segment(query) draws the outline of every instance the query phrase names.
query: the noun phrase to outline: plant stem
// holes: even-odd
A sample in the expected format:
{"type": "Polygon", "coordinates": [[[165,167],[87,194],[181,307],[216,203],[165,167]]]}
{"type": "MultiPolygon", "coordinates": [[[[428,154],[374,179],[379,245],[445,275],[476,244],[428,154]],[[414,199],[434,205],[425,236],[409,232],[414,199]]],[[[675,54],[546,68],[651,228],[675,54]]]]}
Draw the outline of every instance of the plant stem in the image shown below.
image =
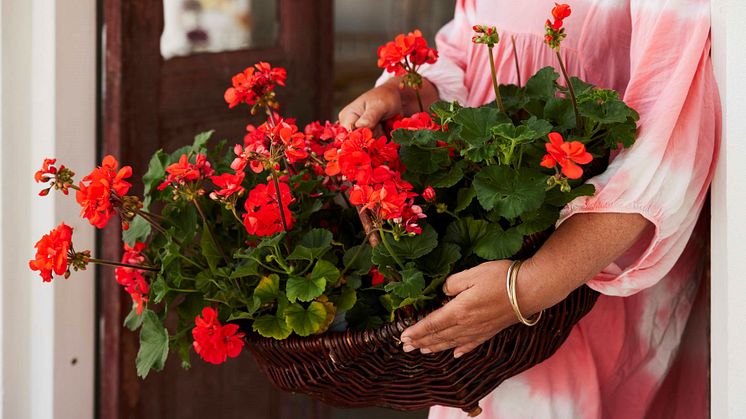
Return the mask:
{"type": "Polygon", "coordinates": [[[218,243],[210,227],[206,217],[201,207],[196,199],[192,200],[201,218],[202,218],[205,231],[209,236],[214,245],[221,255],[226,264],[229,264],[229,261],[222,248],[218,243]]]}
{"type": "Polygon", "coordinates": [[[511,36],[512,44],[512,48],[517,77],[518,86],[521,87],[522,85],[521,74],[518,60],[518,56],[515,41],[515,36],[511,36]]]}
{"type": "Polygon", "coordinates": [[[347,266],[344,267],[340,274],[340,278],[341,277],[348,271],[350,266],[355,262],[362,252],[363,248],[364,248],[363,245],[367,242],[369,237],[368,236],[374,232],[376,231],[374,230],[372,231],[367,233],[363,240],[363,241],[358,247],[358,248],[347,266]]]}
{"type": "Polygon", "coordinates": [[[288,232],[288,226],[284,212],[284,208],[281,195],[280,186],[276,170],[272,170],[272,177],[273,183],[275,190],[279,207],[281,220],[283,227],[284,231],[288,232]]]}
{"type": "Polygon", "coordinates": [[[498,108],[501,112],[505,112],[505,110],[499,90],[499,86],[497,80],[496,72],[495,68],[493,52],[493,47],[488,45],[488,50],[490,67],[493,87],[496,96],[495,101],[498,108]]]}
{"type": "Polygon", "coordinates": [[[185,293],[196,293],[200,291],[196,290],[184,289],[174,288],[169,288],[169,291],[173,291],[185,293]]]}
{"type": "Polygon", "coordinates": [[[133,269],[149,271],[154,272],[159,272],[160,268],[150,266],[140,265],[135,265],[124,263],[93,258],[88,258],[88,262],[97,264],[102,265],[133,268],[133,269]]]}
{"type": "Polygon", "coordinates": [[[557,50],[556,55],[558,59],[560,67],[562,73],[569,91],[575,115],[576,123],[576,127],[579,131],[582,127],[579,111],[578,110],[577,101],[573,85],[572,84],[567,72],[559,50],[557,50]]]}
{"type": "Polygon", "coordinates": [[[381,228],[379,228],[380,238],[381,236],[381,241],[391,257],[394,259],[397,264],[402,270],[405,269],[404,265],[398,257],[394,252],[390,246],[386,238],[385,239],[385,234],[381,228]]]}
{"type": "Polygon", "coordinates": [[[422,101],[419,90],[419,87],[416,87],[412,89],[414,89],[420,112],[424,112],[424,109],[422,101]]]}
{"type": "Polygon", "coordinates": [[[203,270],[206,268],[196,262],[190,258],[180,253],[177,253],[177,256],[193,265],[201,270],[203,270]]]}
{"type": "Polygon", "coordinates": [[[370,218],[368,210],[362,208],[362,206],[356,206],[357,211],[358,215],[367,237],[371,247],[375,248],[379,244],[381,240],[380,236],[378,232],[375,228],[370,218]]]}

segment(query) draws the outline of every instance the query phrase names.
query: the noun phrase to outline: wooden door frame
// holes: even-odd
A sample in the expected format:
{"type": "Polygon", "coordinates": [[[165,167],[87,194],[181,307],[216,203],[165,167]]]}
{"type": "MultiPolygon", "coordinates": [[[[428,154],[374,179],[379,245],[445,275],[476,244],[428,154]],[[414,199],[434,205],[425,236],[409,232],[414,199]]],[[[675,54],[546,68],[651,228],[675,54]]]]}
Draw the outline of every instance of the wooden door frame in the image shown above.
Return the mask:
{"type": "MultiPolygon", "coordinates": [[[[159,77],[152,76],[185,58],[174,58],[164,63],[160,51],[160,35],[163,30],[163,9],[151,6],[159,0],[99,0],[105,39],[103,54],[103,88],[101,124],[101,155],[112,154],[133,167],[135,175],[144,173],[148,163],[147,158],[158,149],[160,93],[159,77]]],[[[113,269],[104,267],[99,272],[100,279],[99,308],[98,374],[97,415],[102,418],[117,418],[126,416],[129,406],[137,402],[139,383],[134,364],[138,346],[137,335],[123,329],[122,324],[131,307],[130,299],[113,280],[113,269]]],[[[279,34],[277,46],[264,49],[202,54],[198,59],[206,65],[237,54],[245,54],[247,66],[260,59],[283,63],[280,59],[286,49],[300,51],[296,55],[286,58],[297,63],[312,63],[320,69],[333,70],[333,49],[319,46],[333,44],[333,0],[278,0],[279,34]],[[308,22],[309,17],[318,24],[316,38],[301,36],[291,29],[308,22]]],[[[315,117],[328,117],[331,110],[331,77],[318,76],[313,87],[315,92],[311,102],[319,105],[313,112],[315,117]]],[[[121,254],[121,233],[116,225],[102,231],[99,253],[106,259],[117,260],[121,254]]],[[[141,186],[135,181],[135,192],[141,192],[141,186]]],[[[313,412],[319,417],[323,413],[313,412]]]]}

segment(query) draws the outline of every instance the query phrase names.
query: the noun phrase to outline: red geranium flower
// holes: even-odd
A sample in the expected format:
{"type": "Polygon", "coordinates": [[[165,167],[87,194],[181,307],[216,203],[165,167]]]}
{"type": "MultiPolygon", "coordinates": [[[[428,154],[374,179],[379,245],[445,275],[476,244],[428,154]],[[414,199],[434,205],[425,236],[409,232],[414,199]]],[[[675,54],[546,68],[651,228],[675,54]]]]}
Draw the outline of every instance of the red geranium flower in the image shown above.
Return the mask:
{"type": "Polygon", "coordinates": [[[235,174],[225,173],[218,176],[212,176],[211,179],[214,184],[220,189],[210,193],[210,198],[214,200],[226,199],[235,194],[238,196],[243,195],[244,189],[241,185],[246,174],[242,171],[235,174]]]}
{"type": "Polygon", "coordinates": [[[44,282],[50,282],[52,279],[52,274],[68,276],[68,259],[70,250],[72,247],[72,235],[73,229],[63,222],[57,227],[41,238],[35,245],[36,251],[35,259],[29,261],[30,270],[39,271],[41,277],[44,282]]]}
{"type": "Polygon", "coordinates": [[[309,156],[306,150],[306,137],[304,133],[299,132],[296,125],[284,122],[280,125],[278,125],[278,137],[284,147],[284,153],[290,165],[305,159],[309,156]]]}
{"type": "MultiPolygon", "coordinates": [[[[266,184],[258,184],[255,188],[251,190],[245,204],[245,208],[247,212],[243,215],[244,226],[249,234],[260,236],[270,236],[284,230],[276,191],[274,185],[266,184]]],[[[293,200],[288,183],[279,182],[280,196],[283,206],[283,210],[288,229],[292,228],[294,221],[293,215],[288,207],[293,200]]]]}
{"type": "Polygon", "coordinates": [[[422,195],[423,199],[427,202],[430,203],[434,202],[436,198],[436,194],[434,189],[430,186],[429,186],[423,191],[422,195]]]}
{"type": "Polygon", "coordinates": [[[564,19],[570,16],[572,12],[571,7],[567,4],[561,4],[555,3],[555,7],[552,10],[552,16],[555,20],[553,27],[557,30],[562,27],[564,19]]]}
{"type": "Polygon", "coordinates": [[[547,19],[545,26],[545,43],[549,45],[552,49],[558,50],[562,41],[566,36],[563,26],[564,20],[572,14],[571,7],[567,4],[561,4],[555,3],[555,7],[551,11],[554,21],[547,19]]]}
{"type": "Polygon", "coordinates": [[[178,162],[170,165],[165,169],[168,175],[164,181],[158,186],[158,190],[162,190],[169,186],[178,187],[190,182],[194,182],[202,179],[211,176],[214,172],[205,154],[196,154],[195,163],[190,163],[187,154],[182,154],[178,162]]]}
{"type": "MultiPolygon", "coordinates": [[[[124,287],[125,290],[131,297],[136,306],[136,311],[138,315],[142,313],[144,305],[148,301],[149,285],[143,274],[144,271],[128,267],[117,267],[115,270],[115,277],[117,282],[124,287]]],[[[134,265],[141,265],[145,263],[145,258],[142,252],[145,248],[145,243],[137,242],[134,247],[124,244],[125,251],[122,258],[122,263],[134,265]]]]}
{"type": "Polygon", "coordinates": [[[231,109],[241,103],[245,103],[252,106],[262,101],[269,106],[276,107],[271,95],[276,85],[284,86],[287,76],[286,70],[280,67],[272,68],[270,64],[265,62],[260,62],[251,67],[247,68],[241,73],[236,74],[232,79],[232,86],[225,91],[224,98],[231,109]]]}
{"type": "Polygon", "coordinates": [[[549,134],[549,142],[545,144],[547,153],[542,159],[541,166],[549,168],[553,168],[558,164],[561,166],[563,174],[570,179],[577,179],[582,177],[583,171],[578,165],[590,163],[593,158],[591,154],[586,151],[584,144],[577,141],[565,142],[559,133],[554,132],[549,134]]]}
{"type": "Polygon", "coordinates": [[[202,315],[195,318],[195,326],[192,331],[192,335],[194,339],[193,346],[196,352],[204,360],[209,363],[216,364],[220,364],[226,361],[228,357],[233,358],[237,357],[240,353],[245,343],[243,338],[245,334],[239,331],[238,325],[232,324],[223,325],[219,322],[217,310],[210,307],[205,307],[202,311],[202,315]]]}
{"type": "Polygon", "coordinates": [[[375,286],[381,284],[385,282],[385,277],[379,272],[377,268],[373,267],[372,267],[369,273],[370,276],[371,274],[371,285],[375,286]]]}
{"type": "Polygon", "coordinates": [[[414,114],[407,118],[402,118],[394,122],[392,131],[401,128],[411,130],[440,130],[441,126],[434,122],[430,114],[426,112],[420,112],[414,114]]]}
{"type": "Polygon", "coordinates": [[[429,47],[420,30],[416,30],[407,34],[400,34],[395,37],[394,41],[390,41],[378,49],[378,67],[386,69],[389,72],[399,76],[403,75],[408,72],[414,72],[418,66],[426,63],[431,64],[436,62],[438,57],[437,51],[429,47]]]}
{"type": "Polygon", "coordinates": [[[96,168],[88,175],[83,178],[76,193],[76,200],[81,206],[81,217],[88,219],[90,223],[98,228],[103,228],[114,213],[115,209],[111,202],[112,192],[121,198],[129,191],[131,184],[124,180],[132,176],[132,170],[130,166],[124,166],[117,171],[118,163],[114,157],[108,155],[102,160],[102,165],[96,168]]]}

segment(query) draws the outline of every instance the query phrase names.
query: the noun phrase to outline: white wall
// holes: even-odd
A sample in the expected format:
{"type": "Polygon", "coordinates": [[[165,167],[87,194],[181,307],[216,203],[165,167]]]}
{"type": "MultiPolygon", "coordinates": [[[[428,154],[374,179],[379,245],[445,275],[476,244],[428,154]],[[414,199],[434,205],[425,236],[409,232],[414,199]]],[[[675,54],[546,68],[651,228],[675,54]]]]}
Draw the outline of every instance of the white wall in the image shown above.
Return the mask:
{"type": "Polygon", "coordinates": [[[746,2],[742,0],[712,0],[712,14],[713,58],[724,110],[723,140],[718,169],[712,186],[712,243],[711,330],[711,418],[746,418],[746,239],[746,165],[743,160],[746,154],[746,58],[746,2]]]}
{"type": "Polygon", "coordinates": [[[94,277],[92,271],[74,274],[69,280],[60,279],[53,284],[43,284],[40,278],[29,271],[27,262],[33,255],[35,241],[63,220],[75,228],[74,241],[78,249],[93,248],[94,230],[79,218],[74,198],[60,196],[37,197],[39,186],[33,183],[33,175],[44,157],[56,157],[81,175],[90,170],[95,163],[95,98],[96,0],[0,0],[1,61],[0,199],[0,357],[0,415],[3,419],[92,418],[94,407],[94,358],[95,354],[94,277]]]}

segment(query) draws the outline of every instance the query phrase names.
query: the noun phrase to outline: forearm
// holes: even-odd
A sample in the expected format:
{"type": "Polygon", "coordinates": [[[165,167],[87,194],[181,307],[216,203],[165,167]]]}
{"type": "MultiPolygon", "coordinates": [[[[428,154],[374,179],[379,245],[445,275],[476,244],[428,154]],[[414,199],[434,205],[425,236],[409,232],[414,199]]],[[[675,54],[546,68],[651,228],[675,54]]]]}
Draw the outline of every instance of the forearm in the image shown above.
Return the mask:
{"type": "MultiPolygon", "coordinates": [[[[393,77],[382,85],[397,89],[401,98],[402,111],[405,116],[420,112],[419,106],[414,89],[403,87],[405,88],[400,88],[402,82],[401,77],[393,77]]],[[[437,88],[431,82],[424,78],[423,79],[423,83],[419,91],[424,110],[427,111],[431,105],[439,99],[437,88]]]]}
{"type": "Polygon", "coordinates": [[[571,292],[585,283],[618,258],[640,239],[645,230],[653,225],[639,214],[603,213],[575,214],[564,222],[552,235],[536,254],[525,262],[519,273],[517,285],[518,298],[525,315],[540,311],[561,301],[571,292]]]}

